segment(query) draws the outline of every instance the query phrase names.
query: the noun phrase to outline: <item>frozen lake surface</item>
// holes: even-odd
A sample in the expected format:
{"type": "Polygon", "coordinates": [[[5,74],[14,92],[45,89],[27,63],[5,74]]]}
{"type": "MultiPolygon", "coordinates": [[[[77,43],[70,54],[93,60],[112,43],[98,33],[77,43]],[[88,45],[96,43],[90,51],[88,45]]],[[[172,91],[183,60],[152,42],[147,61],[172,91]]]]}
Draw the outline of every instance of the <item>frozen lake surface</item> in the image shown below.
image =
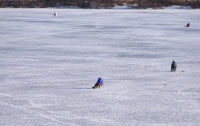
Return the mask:
{"type": "Polygon", "coordinates": [[[199,126],[200,122],[200,24],[200,10],[124,10],[118,10],[68,9],[0,9],[0,73],[0,125],[3,126],[199,126]],[[102,76],[105,82],[104,89],[91,89],[97,80],[97,76],[102,76]],[[171,63],[174,59],[177,63],[177,72],[170,72],[171,63]],[[188,23],[192,25],[188,28],[184,27],[188,23]],[[57,12],[57,16],[52,15],[57,12]]]}

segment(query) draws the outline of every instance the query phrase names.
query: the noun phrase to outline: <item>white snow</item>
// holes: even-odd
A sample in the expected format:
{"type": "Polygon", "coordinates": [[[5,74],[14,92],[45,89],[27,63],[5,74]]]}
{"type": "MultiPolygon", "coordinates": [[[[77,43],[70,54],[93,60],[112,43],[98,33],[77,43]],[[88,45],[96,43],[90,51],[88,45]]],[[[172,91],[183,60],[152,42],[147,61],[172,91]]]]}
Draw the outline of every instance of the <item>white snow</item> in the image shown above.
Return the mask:
{"type": "Polygon", "coordinates": [[[198,126],[200,123],[200,62],[200,10],[179,10],[175,9],[171,10],[116,10],[70,9],[0,9],[0,42],[0,125],[3,126],[198,126]],[[105,84],[104,88],[95,90],[91,88],[97,80],[97,76],[103,76],[105,84]],[[170,72],[171,63],[174,59],[177,63],[178,68],[176,72],[170,72]],[[184,27],[188,23],[192,25],[188,28],[184,27]],[[53,16],[54,11],[58,13],[58,16],[53,16]]]}
{"type": "Polygon", "coordinates": [[[164,7],[164,9],[185,9],[183,10],[188,9],[192,9],[192,7],[190,6],[185,6],[173,5],[174,6],[164,7]]]}
{"type": "Polygon", "coordinates": [[[122,6],[115,5],[113,8],[114,9],[131,9],[131,7],[129,7],[125,4],[122,6]]]}

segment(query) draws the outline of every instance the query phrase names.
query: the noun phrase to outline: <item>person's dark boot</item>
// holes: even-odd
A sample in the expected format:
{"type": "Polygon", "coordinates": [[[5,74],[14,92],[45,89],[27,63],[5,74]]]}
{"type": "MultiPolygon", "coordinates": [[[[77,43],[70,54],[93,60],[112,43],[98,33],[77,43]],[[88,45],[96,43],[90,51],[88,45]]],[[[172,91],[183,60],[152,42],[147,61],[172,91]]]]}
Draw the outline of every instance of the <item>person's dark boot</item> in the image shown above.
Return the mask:
{"type": "Polygon", "coordinates": [[[95,89],[98,88],[96,87],[98,86],[95,86],[91,88],[95,89]]]}

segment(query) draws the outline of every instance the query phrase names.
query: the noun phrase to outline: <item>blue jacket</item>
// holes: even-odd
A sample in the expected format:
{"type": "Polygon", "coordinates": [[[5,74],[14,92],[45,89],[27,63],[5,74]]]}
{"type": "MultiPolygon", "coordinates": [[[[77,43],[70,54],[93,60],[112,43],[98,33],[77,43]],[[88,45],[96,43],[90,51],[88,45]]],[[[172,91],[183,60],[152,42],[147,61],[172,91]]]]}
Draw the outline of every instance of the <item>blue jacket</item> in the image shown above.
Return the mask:
{"type": "Polygon", "coordinates": [[[103,80],[100,76],[100,79],[99,77],[97,83],[101,83],[99,84],[103,85],[103,80]]]}

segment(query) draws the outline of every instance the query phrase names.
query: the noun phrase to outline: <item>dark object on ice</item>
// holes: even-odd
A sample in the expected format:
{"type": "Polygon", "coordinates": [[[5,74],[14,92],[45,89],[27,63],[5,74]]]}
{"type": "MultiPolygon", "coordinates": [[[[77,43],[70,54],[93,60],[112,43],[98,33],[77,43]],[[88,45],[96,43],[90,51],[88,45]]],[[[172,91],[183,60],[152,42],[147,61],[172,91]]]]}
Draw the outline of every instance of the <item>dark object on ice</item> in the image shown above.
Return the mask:
{"type": "Polygon", "coordinates": [[[57,12],[56,13],[55,11],[54,16],[57,16],[57,12]]]}
{"type": "Polygon", "coordinates": [[[171,65],[171,71],[176,71],[177,65],[175,61],[173,61],[171,65]]]}
{"type": "Polygon", "coordinates": [[[100,89],[102,87],[103,83],[103,79],[101,77],[97,77],[98,79],[96,83],[92,88],[94,89],[99,88],[100,89]]]}
{"type": "Polygon", "coordinates": [[[186,23],[188,24],[184,27],[190,27],[190,23],[186,23]]]}

